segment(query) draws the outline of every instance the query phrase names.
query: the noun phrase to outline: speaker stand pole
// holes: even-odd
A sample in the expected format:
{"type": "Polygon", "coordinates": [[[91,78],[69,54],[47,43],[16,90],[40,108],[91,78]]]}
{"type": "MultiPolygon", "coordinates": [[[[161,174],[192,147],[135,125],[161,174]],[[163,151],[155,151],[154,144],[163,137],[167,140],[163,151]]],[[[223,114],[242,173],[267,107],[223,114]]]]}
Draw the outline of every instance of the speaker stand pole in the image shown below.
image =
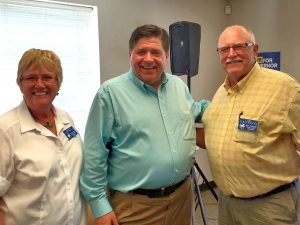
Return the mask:
{"type": "Polygon", "coordinates": [[[191,94],[191,84],[190,86],[191,82],[191,76],[187,75],[187,85],[190,92],[191,94]]]}
{"type": "MultiPolygon", "coordinates": [[[[207,186],[217,201],[218,201],[218,197],[216,193],[209,183],[209,182],[200,168],[195,159],[194,157],[194,161],[193,163],[195,167],[199,173],[202,178],[204,182],[207,186]]],[[[191,94],[191,76],[187,75],[187,85],[190,92],[191,94]]]]}
{"type": "Polygon", "coordinates": [[[209,182],[200,168],[198,164],[195,159],[194,157],[193,162],[194,166],[202,178],[204,182],[207,186],[213,195],[216,200],[218,201],[218,197],[212,186],[211,186],[209,182]]]}
{"type": "MultiPolygon", "coordinates": [[[[196,170],[197,170],[200,175],[213,195],[218,202],[218,197],[214,190],[209,183],[209,182],[200,168],[198,164],[195,159],[194,157],[193,159],[193,166],[191,170],[191,175],[194,183],[196,195],[198,202],[196,205],[195,209],[196,211],[197,205],[198,203],[199,205],[201,214],[203,222],[204,225],[206,225],[208,224],[206,215],[203,203],[199,186],[197,182],[196,173],[195,169],[196,170]]],[[[190,92],[191,94],[191,76],[187,75],[187,85],[190,92]]],[[[192,225],[195,225],[195,220],[194,216],[195,216],[193,213],[192,221],[192,225]]]]}
{"type": "MultiPolygon", "coordinates": [[[[204,225],[208,225],[207,219],[203,203],[200,191],[199,184],[198,186],[195,170],[194,166],[191,170],[191,173],[192,179],[194,183],[195,190],[198,202],[197,202],[194,210],[196,211],[197,205],[199,204],[201,214],[203,222],[204,225]]],[[[192,220],[192,225],[196,225],[194,216],[193,215],[192,220]]]]}

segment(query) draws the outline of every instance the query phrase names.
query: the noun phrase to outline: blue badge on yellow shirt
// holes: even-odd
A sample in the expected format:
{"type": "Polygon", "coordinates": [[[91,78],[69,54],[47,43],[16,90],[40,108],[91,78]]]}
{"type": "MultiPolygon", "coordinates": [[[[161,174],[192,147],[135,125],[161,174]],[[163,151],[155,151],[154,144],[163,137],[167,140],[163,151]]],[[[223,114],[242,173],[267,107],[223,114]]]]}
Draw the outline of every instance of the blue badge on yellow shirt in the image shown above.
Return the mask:
{"type": "Polygon", "coordinates": [[[75,129],[71,126],[72,127],[70,127],[63,131],[67,138],[70,140],[78,134],[75,129]]]}
{"type": "Polygon", "coordinates": [[[257,132],[258,126],[258,121],[249,119],[241,118],[239,118],[238,125],[238,129],[243,131],[256,132],[257,132]]]}

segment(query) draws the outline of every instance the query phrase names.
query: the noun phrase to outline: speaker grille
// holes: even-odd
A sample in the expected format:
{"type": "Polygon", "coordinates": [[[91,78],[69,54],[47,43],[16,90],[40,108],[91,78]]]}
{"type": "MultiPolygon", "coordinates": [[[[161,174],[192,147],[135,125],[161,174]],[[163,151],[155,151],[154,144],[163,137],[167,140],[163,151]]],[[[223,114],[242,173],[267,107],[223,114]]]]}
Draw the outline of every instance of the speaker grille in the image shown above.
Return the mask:
{"type": "Polygon", "coordinates": [[[199,61],[200,43],[200,37],[201,29],[200,25],[195,23],[185,21],[181,21],[172,24],[169,26],[170,42],[170,50],[171,70],[173,74],[178,75],[184,75],[193,76],[198,74],[199,61]]]}

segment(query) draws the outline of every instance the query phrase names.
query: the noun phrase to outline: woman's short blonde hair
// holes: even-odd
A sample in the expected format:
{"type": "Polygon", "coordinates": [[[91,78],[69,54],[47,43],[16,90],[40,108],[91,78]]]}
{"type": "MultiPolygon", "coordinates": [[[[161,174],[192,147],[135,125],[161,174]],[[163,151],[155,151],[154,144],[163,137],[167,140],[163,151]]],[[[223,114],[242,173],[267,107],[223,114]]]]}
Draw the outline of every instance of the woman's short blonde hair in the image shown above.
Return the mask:
{"type": "Polygon", "coordinates": [[[60,58],[52,51],[48,50],[36,49],[33,48],[26,51],[21,58],[18,65],[17,77],[16,81],[20,88],[22,76],[23,74],[29,67],[34,66],[39,68],[43,67],[52,72],[56,74],[57,78],[58,85],[59,89],[63,80],[63,73],[60,58]]]}

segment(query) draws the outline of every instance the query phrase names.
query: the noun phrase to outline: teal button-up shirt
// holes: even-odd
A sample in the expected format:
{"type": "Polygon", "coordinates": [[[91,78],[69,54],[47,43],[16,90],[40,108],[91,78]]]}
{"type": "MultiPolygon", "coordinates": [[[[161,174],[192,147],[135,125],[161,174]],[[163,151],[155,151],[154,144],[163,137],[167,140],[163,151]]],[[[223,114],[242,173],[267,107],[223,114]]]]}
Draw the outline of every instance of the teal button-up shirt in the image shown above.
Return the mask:
{"type": "Polygon", "coordinates": [[[94,216],[99,217],[112,210],[107,197],[107,187],[123,192],[127,192],[138,188],[153,189],[179,182],[189,174],[192,166],[192,158],[196,147],[194,122],[200,120],[208,102],[203,100],[197,103],[193,100],[186,85],[179,77],[165,73],[161,84],[157,91],[137,78],[131,69],[129,72],[105,82],[100,88],[95,97],[91,107],[86,127],[84,141],[84,160],[81,178],[81,190],[86,200],[90,203],[94,216]]]}

